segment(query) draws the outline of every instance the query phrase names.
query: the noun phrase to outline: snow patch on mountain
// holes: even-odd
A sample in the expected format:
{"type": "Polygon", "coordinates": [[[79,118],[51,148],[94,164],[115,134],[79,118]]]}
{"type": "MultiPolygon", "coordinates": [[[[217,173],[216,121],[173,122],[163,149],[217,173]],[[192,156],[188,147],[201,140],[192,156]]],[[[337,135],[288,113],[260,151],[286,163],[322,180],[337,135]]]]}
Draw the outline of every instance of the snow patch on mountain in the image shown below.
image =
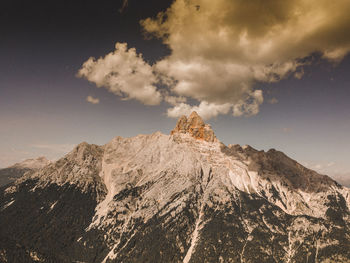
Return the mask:
{"type": "Polygon", "coordinates": [[[1,210],[4,210],[10,206],[16,201],[14,200],[13,200],[9,202],[4,205],[1,210]]]}
{"type": "Polygon", "coordinates": [[[202,217],[204,216],[202,209],[203,209],[203,206],[201,206],[199,215],[196,221],[195,228],[192,234],[191,239],[191,243],[190,247],[187,252],[183,260],[183,263],[188,263],[190,260],[196,245],[198,240],[199,234],[199,232],[201,229],[203,221],[202,217]]]}

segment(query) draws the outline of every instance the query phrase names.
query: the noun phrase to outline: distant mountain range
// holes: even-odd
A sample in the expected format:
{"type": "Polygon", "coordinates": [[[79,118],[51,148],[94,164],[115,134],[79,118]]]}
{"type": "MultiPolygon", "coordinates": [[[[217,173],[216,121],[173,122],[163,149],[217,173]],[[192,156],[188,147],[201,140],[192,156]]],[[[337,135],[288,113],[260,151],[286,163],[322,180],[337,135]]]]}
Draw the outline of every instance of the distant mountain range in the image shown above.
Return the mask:
{"type": "Polygon", "coordinates": [[[345,187],[350,187],[350,173],[337,173],[339,174],[335,174],[331,176],[331,177],[342,185],[347,186],[345,187]]]}
{"type": "Polygon", "coordinates": [[[39,157],[35,159],[28,159],[20,163],[17,163],[12,166],[2,169],[0,169],[0,186],[2,186],[10,183],[21,177],[27,172],[31,172],[36,171],[42,168],[50,163],[51,162],[44,157],[39,157]]]}
{"type": "Polygon", "coordinates": [[[117,137],[105,145],[101,146],[82,143],[60,160],[29,172],[16,181],[0,188],[0,261],[11,262],[211,262],[350,262],[350,189],[342,186],[329,177],[306,168],[278,150],[258,151],[249,146],[231,145],[226,146],[217,139],[212,129],[194,112],[188,117],[182,116],[169,136],[159,132],[128,138],[117,137]]]}

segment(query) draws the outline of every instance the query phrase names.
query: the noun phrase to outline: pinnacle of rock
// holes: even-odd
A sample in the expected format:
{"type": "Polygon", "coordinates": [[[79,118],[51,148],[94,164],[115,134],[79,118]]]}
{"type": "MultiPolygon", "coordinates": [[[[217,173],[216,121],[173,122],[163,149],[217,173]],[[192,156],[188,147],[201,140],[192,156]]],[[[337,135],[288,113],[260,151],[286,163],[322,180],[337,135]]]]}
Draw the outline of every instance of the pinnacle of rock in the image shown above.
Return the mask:
{"type": "Polygon", "coordinates": [[[193,137],[197,139],[203,140],[209,142],[213,142],[217,140],[215,135],[210,125],[204,123],[203,119],[199,116],[197,112],[193,111],[188,117],[184,116],[184,115],[180,117],[175,127],[171,132],[171,135],[178,133],[182,133],[189,134],[193,137]]]}

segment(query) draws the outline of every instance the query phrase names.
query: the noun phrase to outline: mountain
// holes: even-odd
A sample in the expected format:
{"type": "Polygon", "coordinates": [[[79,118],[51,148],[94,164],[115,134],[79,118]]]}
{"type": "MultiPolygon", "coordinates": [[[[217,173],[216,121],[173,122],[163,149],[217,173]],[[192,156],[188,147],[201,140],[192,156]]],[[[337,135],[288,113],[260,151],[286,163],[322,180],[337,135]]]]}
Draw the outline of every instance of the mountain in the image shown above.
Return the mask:
{"type": "Polygon", "coordinates": [[[0,259],[5,262],[224,262],[350,262],[350,190],[328,177],[306,168],[277,150],[258,151],[249,146],[230,145],[226,146],[217,139],[212,129],[194,112],[188,117],[182,116],[169,136],[159,132],[128,138],[117,137],[105,145],[101,146],[82,143],[60,160],[32,173],[28,173],[11,185],[0,189],[1,224],[0,239],[0,259]]]}
{"type": "Polygon", "coordinates": [[[2,169],[0,169],[0,186],[2,186],[10,183],[15,181],[17,179],[22,176],[27,172],[30,172],[38,170],[42,168],[50,163],[51,162],[44,157],[39,157],[35,159],[28,159],[20,163],[17,163],[12,166],[2,169]]]}
{"type": "Polygon", "coordinates": [[[333,180],[334,179],[341,184],[347,187],[350,187],[350,173],[340,173],[332,175],[333,180]]]}

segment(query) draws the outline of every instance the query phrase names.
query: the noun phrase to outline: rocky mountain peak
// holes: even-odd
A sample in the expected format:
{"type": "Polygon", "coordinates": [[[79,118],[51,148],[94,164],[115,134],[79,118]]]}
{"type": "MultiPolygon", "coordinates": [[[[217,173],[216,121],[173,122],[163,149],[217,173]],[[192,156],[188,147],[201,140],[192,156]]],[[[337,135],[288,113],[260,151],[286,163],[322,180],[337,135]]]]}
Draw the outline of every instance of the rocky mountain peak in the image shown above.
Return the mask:
{"type": "Polygon", "coordinates": [[[4,226],[0,231],[0,254],[1,262],[76,262],[182,262],[186,263],[211,262],[330,262],[349,263],[350,253],[350,190],[328,178],[304,167],[277,150],[259,151],[249,146],[232,145],[226,146],[218,142],[212,130],[195,111],[190,116],[182,116],[170,136],[158,132],[150,135],[140,135],[130,138],[117,137],[103,146],[92,145],[84,142],[78,145],[64,157],[40,170],[27,173],[10,185],[0,188],[0,219],[4,226]]]}
{"type": "Polygon", "coordinates": [[[201,117],[199,116],[197,112],[194,111],[187,117],[184,115],[180,117],[175,127],[171,132],[171,135],[178,133],[189,134],[193,137],[197,139],[202,140],[209,142],[213,142],[218,140],[217,139],[210,125],[205,123],[201,117]]]}

